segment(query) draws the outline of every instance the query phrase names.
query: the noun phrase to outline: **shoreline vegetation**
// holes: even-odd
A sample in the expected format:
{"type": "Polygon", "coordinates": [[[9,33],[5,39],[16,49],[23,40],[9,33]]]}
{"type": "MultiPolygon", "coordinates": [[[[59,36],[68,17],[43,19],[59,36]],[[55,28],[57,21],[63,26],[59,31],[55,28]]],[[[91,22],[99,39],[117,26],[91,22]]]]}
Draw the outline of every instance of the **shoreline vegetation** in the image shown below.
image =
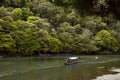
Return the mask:
{"type": "Polygon", "coordinates": [[[5,56],[33,56],[42,54],[43,56],[48,54],[49,55],[60,55],[65,54],[63,55],[69,54],[76,55],[74,54],[81,55],[107,55],[105,54],[118,55],[120,52],[120,5],[119,7],[120,0],[1,0],[0,5],[0,55],[5,56]]]}
{"type": "Polygon", "coordinates": [[[0,55],[0,58],[7,58],[11,57],[15,58],[19,57],[17,58],[24,57],[33,57],[31,56],[38,57],[44,57],[42,58],[47,57],[52,57],[57,56],[55,57],[60,56],[67,56],[65,57],[74,56],[101,56],[99,55],[103,56],[114,55],[112,56],[117,55],[119,55],[119,53],[114,54],[110,53],[108,53],[104,52],[106,53],[101,52],[103,53],[90,54],[83,53],[81,54],[69,54],[71,53],[63,54],[59,53],[55,54],[47,54],[49,53],[44,54],[32,55],[0,55]]]}

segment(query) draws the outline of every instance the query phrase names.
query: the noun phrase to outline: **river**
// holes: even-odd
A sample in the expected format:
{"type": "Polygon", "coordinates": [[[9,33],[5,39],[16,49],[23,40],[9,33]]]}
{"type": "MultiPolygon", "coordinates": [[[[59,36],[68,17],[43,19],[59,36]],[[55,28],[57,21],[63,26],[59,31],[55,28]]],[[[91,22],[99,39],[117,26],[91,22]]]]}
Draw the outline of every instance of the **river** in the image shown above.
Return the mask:
{"type": "Polygon", "coordinates": [[[9,58],[0,58],[0,80],[120,80],[120,56],[116,55],[112,56],[106,55],[104,56],[79,56],[79,61],[80,59],[81,63],[70,65],[65,66],[64,64],[66,56],[62,56],[44,57],[27,57],[9,58]]]}

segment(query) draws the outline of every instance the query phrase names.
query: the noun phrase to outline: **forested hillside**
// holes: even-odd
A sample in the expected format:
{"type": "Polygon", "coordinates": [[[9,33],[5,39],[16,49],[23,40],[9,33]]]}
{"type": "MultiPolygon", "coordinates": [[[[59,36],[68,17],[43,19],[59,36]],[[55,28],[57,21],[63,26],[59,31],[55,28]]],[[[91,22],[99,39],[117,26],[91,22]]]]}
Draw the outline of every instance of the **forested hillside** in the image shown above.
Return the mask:
{"type": "Polygon", "coordinates": [[[120,0],[1,0],[0,3],[0,55],[27,55],[50,54],[101,54],[116,54],[120,52],[120,4],[120,0]]]}

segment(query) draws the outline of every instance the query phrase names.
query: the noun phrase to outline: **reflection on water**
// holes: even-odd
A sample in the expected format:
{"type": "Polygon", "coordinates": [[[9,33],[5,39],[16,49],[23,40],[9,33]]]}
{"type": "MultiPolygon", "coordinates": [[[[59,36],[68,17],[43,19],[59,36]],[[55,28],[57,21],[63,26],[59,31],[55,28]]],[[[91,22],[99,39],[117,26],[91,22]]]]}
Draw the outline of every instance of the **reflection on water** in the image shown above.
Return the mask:
{"type": "Polygon", "coordinates": [[[120,80],[120,77],[117,77],[118,75],[120,76],[120,74],[114,70],[116,70],[116,68],[120,68],[120,56],[97,56],[97,59],[96,56],[79,56],[81,63],[72,65],[65,66],[64,64],[65,58],[64,56],[59,57],[59,56],[55,57],[43,57],[45,58],[38,57],[20,58],[1,58],[0,61],[0,80],[109,80],[105,78],[108,77],[110,78],[110,80],[117,80],[117,78],[119,78],[120,80]],[[112,77],[114,79],[111,79],[112,77]]]}

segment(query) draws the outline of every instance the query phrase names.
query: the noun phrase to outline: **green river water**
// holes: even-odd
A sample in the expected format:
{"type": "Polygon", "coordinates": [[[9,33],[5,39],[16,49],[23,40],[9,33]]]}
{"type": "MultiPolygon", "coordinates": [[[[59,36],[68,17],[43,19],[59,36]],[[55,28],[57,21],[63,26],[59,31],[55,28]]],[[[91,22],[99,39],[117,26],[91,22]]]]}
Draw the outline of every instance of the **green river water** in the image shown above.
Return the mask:
{"type": "Polygon", "coordinates": [[[27,57],[9,58],[0,58],[0,80],[120,80],[120,56],[116,55],[112,56],[105,55],[107,56],[97,56],[99,58],[96,58],[96,56],[83,56],[79,56],[79,59],[81,63],[70,65],[65,66],[64,64],[66,56],[62,56],[44,57],[27,57]]]}

